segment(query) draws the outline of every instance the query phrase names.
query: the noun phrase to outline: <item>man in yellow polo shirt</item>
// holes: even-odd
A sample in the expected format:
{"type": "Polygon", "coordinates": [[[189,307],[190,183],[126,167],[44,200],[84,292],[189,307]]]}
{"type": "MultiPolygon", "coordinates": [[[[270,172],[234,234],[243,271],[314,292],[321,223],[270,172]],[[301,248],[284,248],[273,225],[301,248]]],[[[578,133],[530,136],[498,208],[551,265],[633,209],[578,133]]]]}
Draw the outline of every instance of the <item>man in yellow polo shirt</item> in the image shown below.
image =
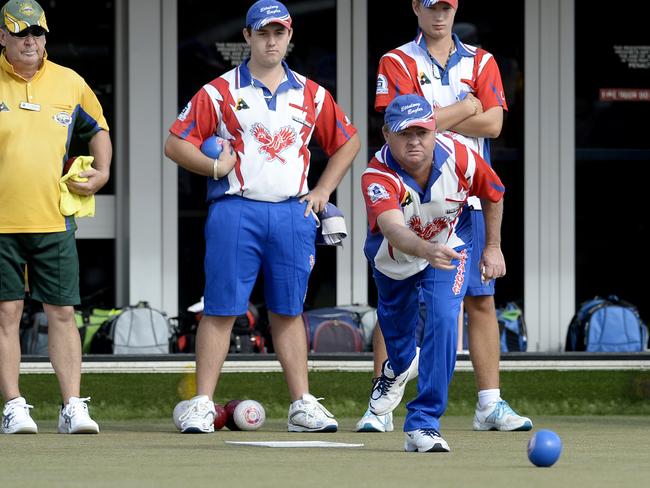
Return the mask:
{"type": "Polygon", "coordinates": [[[42,303],[48,319],[50,358],[58,379],[63,400],[57,429],[63,433],[98,433],[99,429],[88,413],[87,398],[80,398],[81,358],[81,343],[75,323],[73,306],[79,303],[79,267],[74,235],[76,227],[73,217],[64,217],[59,210],[60,191],[59,184],[73,133],[88,143],[90,155],[94,157],[93,167],[79,175],[88,179],[84,182],[67,181],[69,191],[81,195],[93,195],[108,181],[112,148],[107,125],[97,98],[82,78],[73,71],[49,61],[45,51],[46,35],[49,31],[43,9],[35,0],[9,0],[0,11],[0,44],[3,48],[0,58],[0,392],[5,402],[1,429],[2,433],[36,433],[38,428],[28,412],[31,407],[21,395],[19,389],[20,352],[19,325],[24,303],[25,269],[29,267],[29,285],[31,296],[42,303]]]}

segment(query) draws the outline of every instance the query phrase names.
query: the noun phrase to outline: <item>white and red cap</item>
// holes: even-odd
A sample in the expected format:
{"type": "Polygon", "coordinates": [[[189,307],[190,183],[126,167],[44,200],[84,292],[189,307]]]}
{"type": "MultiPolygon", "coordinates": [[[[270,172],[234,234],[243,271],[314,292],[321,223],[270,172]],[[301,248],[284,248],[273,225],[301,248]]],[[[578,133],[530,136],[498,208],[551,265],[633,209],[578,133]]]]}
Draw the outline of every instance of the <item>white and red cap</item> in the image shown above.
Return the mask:
{"type": "Polygon", "coordinates": [[[442,3],[446,3],[453,7],[455,9],[459,8],[458,7],[458,0],[421,0],[421,4],[425,7],[431,7],[436,4],[442,2],[442,3]]]}
{"type": "Polygon", "coordinates": [[[388,125],[390,132],[399,132],[411,126],[419,126],[434,131],[436,127],[434,113],[430,103],[424,98],[415,94],[408,94],[399,96],[393,99],[387,107],[385,111],[384,122],[388,125]]]}
{"type": "Polygon", "coordinates": [[[257,31],[269,24],[273,23],[277,23],[282,25],[288,29],[291,28],[292,20],[287,8],[280,2],[276,0],[259,0],[252,5],[249,9],[246,16],[246,26],[253,30],[257,31]]]}

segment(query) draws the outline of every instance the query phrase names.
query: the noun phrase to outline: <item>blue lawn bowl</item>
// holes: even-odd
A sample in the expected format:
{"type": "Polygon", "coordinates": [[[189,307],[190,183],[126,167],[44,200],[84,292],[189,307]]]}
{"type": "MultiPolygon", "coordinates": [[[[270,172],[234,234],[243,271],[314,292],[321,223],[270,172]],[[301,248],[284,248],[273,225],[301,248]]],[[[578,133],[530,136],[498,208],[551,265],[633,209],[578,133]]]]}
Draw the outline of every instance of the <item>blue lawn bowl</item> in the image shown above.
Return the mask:
{"type": "Polygon", "coordinates": [[[221,153],[223,149],[223,144],[224,140],[220,137],[216,136],[211,136],[203,142],[200,148],[203,154],[213,159],[217,159],[221,153]]]}
{"type": "Polygon", "coordinates": [[[538,430],[529,441],[527,449],[529,461],[538,467],[550,467],[559,459],[562,449],[562,442],[560,438],[555,432],[548,430],[538,430]]]}

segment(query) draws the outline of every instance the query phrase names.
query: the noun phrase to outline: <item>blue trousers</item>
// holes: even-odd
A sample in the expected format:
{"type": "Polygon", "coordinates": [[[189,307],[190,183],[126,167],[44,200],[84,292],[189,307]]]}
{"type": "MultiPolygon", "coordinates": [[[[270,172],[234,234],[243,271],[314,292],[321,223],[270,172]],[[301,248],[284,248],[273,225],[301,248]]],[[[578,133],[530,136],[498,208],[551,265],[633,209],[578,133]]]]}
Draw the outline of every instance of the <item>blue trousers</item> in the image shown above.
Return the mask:
{"type": "Polygon", "coordinates": [[[425,302],[426,316],[421,337],[417,396],[408,403],[404,432],[419,429],[439,429],[441,417],[446,410],[449,384],[452,378],[456,359],[457,335],[457,324],[461,304],[467,288],[465,276],[469,264],[467,260],[471,246],[456,249],[464,258],[454,262],[456,268],[451,271],[437,270],[429,266],[417,274],[403,280],[392,279],[373,268],[373,274],[378,290],[378,320],[385,340],[389,361],[394,372],[399,375],[408,368],[414,358],[416,349],[416,332],[418,327],[421,295],[425,302]]]}

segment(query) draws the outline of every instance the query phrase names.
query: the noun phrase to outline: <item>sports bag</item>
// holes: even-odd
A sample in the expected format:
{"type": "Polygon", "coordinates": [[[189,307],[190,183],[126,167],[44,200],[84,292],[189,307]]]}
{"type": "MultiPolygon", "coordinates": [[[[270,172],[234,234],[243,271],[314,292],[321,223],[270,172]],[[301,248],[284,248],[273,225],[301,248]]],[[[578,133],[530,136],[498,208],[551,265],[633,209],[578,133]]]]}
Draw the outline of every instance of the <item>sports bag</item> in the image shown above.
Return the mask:
{"type": "Polygon", "coordinates": [[[648,330],[634,305],[620,299],[616,295],[611,295],[606,298],[597,297],[582,303],[573,318],[568,328],[565,351],[606,352],[640,352],[646,349],[648,338],[648,330]]]}
{"type": "Polygon", "coordinates": [[[303,319],[305,324],[309,349],[313,352],[361,352],[365,346],[372,343],[372,331],[376,322],[376,311],[371,307],[355,305],[346,306],[314,309],[303,313],[303,319]]]}
{"type": "Polygon", "coordinates": [[[31,317],[31,325],[29,328],[25,329],[21,339],[21,350],[22,354],[31,355],[48,355],[48,321],[45,312],[42,311],[34,313],[31,317]]]}
{"type": "Polygon", "coordinates": [[[523,315],[522,309],[514,302],[508,302],[503,308],[497,309],[497,318],[499,326],[500,336],[500,348],[501,352],[525,352],[527,349],[527,330],[523,315]]]}
{"type": "Polygon", "coordinates": [[[169,321],[164,313],[150,307],[147,302],[140,302],[136,305],[124,308],[121,312],[105,321],[94,336],[91,343],[91,353],[102,354],[169,354],[171,329],[169,321]]]}
{"type": "Polygon", "coordinates": [[[113,316],[117,315],[122,311],[119,309],[112,309],[90,308],[91,309],[77,310],[75,312],[75,320],[81,337],[83,354],[91,353],[91,346],[93,338],[100,328],[103,323],[113,316]]]}

